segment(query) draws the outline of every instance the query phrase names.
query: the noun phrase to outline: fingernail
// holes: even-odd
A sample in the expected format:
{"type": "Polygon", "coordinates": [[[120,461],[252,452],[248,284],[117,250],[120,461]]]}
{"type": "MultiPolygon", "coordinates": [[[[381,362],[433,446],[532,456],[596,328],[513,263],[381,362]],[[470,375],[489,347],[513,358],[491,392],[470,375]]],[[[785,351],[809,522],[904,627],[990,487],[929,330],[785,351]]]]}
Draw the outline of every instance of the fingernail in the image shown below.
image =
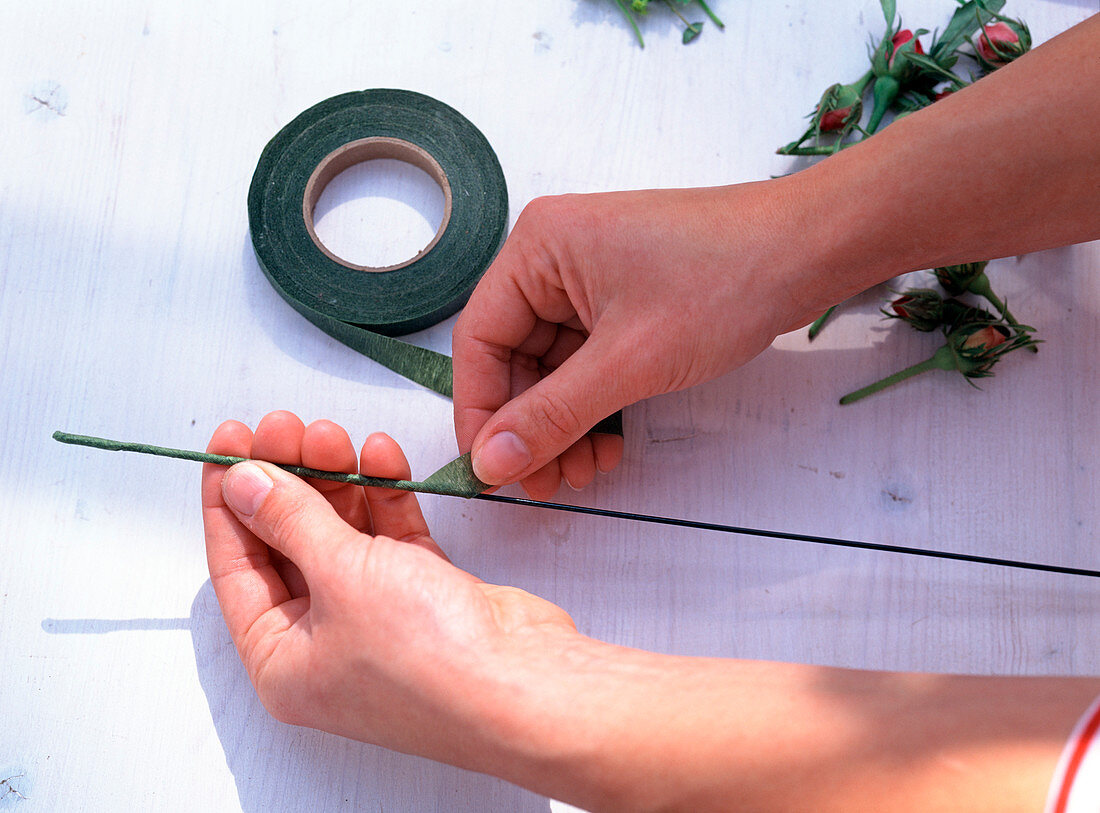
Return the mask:
{"type": "Polygon", "coordinates": [[[475,475],[486,483],[499,484],[511,481],[531,463],[533,456],[524,442],[512,431],[501,431],[491,436],[472,459],[472,463],[475,475]]]}
{"type": "Polygon", "coordinates": [[[264,499],[273,487],[274,483],[262,469],[254,464],[245,462],[231,467],[222,484],[223,495],[228,505],[239,514],[250,517],[258,510],[264,499]]]}

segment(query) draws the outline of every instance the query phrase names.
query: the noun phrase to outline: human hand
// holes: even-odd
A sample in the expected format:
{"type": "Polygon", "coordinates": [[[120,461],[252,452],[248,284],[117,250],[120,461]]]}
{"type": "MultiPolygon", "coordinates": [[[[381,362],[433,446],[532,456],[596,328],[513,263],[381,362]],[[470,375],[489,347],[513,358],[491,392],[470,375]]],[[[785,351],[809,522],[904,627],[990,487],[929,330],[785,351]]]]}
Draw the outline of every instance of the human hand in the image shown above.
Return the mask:
{"type": "Polygon", "coordinates": [[[472,450],[477,477],[493,485],[520,480],[533,498],[549,498],[563,478],[575,489],[589,484],[598,471],[610,471],[622,457],[621,437],[585,433],[600,420],[624,406],[653,395],[686,388],[734,369],[767,347],[777,334],[809,322],[830,304],[828,294],[812,302],[796,288],[807,259],[805,246],[793,245],[786,234],[799,228],[791,213],[788,179],[720,188],[626,192],[536,199],[524,210],[503,249],[475,291],[455,326],[453,339],[455,426],[461,452],[472,450]]]}
{"type": "MultiPolygon", "coordinates": [[[[430,536],[414,494],[321,481],[307,483],[268,463],[243,463],[228,469],[206,464],[202,482],[202,506],[211,579],[231,635],[262,703],[278,719],[483,771],[501,772],[502,752],[532,733],[525,703],[546,671],[544,657],[555,658],[579,637],[569,616],[558,607],[518,589],[487,584],[451,564],[430,536]]],[[[329,421],[305,425],[289,412],[267,414],[253,434],[245,425],[231,420],[218,428],[207,447],[211,452],[339,471],[356,471],[356,454],[345,431],[329,421]]],[[[363,446],[358,470],[374,476],[408,480],[411,473],[399,446],[385,434],[373,434],[363,446]]]]}
{"type": "MultiPolygon", "coordinates": [[[[812,799],[817,808],[859,809],[903,780],[913,784],[912,809],[934,809],[932,801],[992,787],[988,798],[1001,810],[1007,797],[1031,803],[1046,785],[1064,732],[1097,691],[1095,680],[1045,679],[1051,686],[1040,691],[1035,679],[947,678],[943,691],[930,691],[929,678],[792,664],[679,657],[614,646],[581,636],[563,610],[523,591],[486,584],[450,564],[431,538],[413,494],[320,481],[309,484],[270,464],[249,462],[232,467],[204,466],[202,496],[210,573],[226,623],[262,703],[279,719],[491,774],[588,809],[727,809],[732,798],[756,809],[786,810],[812,799]],[[983,785],[967,774],[942,774],[942,759],[921,759],[957,746],[987,767],[983,785]],[[833,743],[799,764],[800,783],[775,782],[776,770],[789,770],[791,754],[807,753],[805,743],[833,743]],[[959,731],[992,730],[985,753],[959,731]],[[1020,792],[1004,796],[1007,780],[1016,781],[1020,792]],[[867,714],[880,715],[883,725],[866,726],[867,714]],[[842,698],[859,698],[857,716],[842,698]],[[836,782],[846,771],[858,773],[858,780],[836,782]],[[898,729],[909,733],[903,738],[878,736],[898,729]],[[1050,752],[1037,760],[1036,742],[1050,752]]],[[[306,426],[292,414],[278,411],[263,418],[254,435],[243,423],[225,422],[207,447],[213,452],[342,471],[356,469],[355,453],[345,431],[325,420],[306,426]]],[[[405,480],[410,471],[397,444],[377,433],[364,444],[359,466],[362,473],[405,480]]]]}

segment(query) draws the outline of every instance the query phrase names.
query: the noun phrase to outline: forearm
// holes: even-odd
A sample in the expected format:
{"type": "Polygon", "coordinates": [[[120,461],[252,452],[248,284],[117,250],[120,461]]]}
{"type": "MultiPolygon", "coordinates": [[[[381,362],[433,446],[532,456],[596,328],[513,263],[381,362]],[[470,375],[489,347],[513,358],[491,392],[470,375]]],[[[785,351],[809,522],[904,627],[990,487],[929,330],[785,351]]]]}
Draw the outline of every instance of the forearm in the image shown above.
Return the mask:
{"type": "Polygon", "coordinates": [[[788,179],[804,208],[804,228],[814,246],[818,289],[823,297],[812,306],[823,308],[883,280],[906,271],[968,261],[984,260],[1100,238],[1100,58],[1100,18],[1098,14],[963,90],[892,124],[872,137],[788,179]]]}
{"type": "Polygon", "coordinates": [[[892,810],[1040,810],[1058,756],[1074,722],[1100,690],[1100,680],[1065,678],[1005,678],[886,673],[778,663],[665,656],[579,639],[541,687],[524,723],[526,759],[503,770],[503,775],[542,792],[593,810],[798,810],[876,809],[888,798],[892,810]]]}

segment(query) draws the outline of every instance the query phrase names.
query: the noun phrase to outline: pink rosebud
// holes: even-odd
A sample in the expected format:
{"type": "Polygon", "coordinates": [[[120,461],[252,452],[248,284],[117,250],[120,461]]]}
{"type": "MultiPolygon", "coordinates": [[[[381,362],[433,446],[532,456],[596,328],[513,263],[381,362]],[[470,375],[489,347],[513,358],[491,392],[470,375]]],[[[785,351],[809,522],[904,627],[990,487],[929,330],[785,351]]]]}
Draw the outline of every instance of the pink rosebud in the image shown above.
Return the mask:
{"type": "MultiPolygon", "coordinates": [[[[895,33],[891,40],[892,48],[890,56],[888,60],[888,67],[893,65],[893,62],[898,50],[907,43],[913,40],[913,32],[908,29],[902,29],[895,33]]],[[[919,39],[918,39],[912,49],[914,53],[921,54],[925,53],[919,39]]]]}
{"type": "Polygon", "coordinates": [[[1005,22],[998,22],[984,27],[978,41],[977,49],[983,58],[990,62],[999,62],[1003,61],[994,48],[998,48],[1003,50],[1019,42],[1019,37],[1005,22]]]}
{"type": "Polygon", "coordinates": [[[979,61],[988,70],[1004,65],[1027,52],[1031,46],[1030,32],[1022,22],[1003,20],[984,26],[974,46],[979,61]]]}
{"type": "Polygon", "coordinates": [[[1007,341],[1011,334],[1007,328],[999,324],[989,324],[976,329],[968,335],[962,343],[962,348],[968,350],[992,350],[1007,341]]]}

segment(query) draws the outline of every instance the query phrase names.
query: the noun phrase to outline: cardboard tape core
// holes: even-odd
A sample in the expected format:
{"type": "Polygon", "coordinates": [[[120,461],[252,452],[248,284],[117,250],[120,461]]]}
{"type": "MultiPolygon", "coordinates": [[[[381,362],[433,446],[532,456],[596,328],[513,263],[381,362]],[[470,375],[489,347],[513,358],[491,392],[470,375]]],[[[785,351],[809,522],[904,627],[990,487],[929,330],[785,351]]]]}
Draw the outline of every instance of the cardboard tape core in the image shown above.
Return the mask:
{"type": "Polygon", "coordinates": [[[335,262],[350,269],[373,272],[391,271],[411,265],[432,250],[445,232],[451,216],[452,202],[451,186],[445,173],[436,159],[421,147],[399,138],[377,136],[356,140],[342,145],[325,156],[313,171],[306,184],[303,197],[303,218],[310,237],[319,250],[335,262]],[[377,159],[393,159],[412,165],[428,174],[440,187],[444,198],[444,207],[440,225],[431,241],[412,257],[399,263],[383,267],[358,265],[336,255],[323,244],[316,232],[314,218],[316,206],[328,184],[342,172],[354,165],[377,159]]]}

